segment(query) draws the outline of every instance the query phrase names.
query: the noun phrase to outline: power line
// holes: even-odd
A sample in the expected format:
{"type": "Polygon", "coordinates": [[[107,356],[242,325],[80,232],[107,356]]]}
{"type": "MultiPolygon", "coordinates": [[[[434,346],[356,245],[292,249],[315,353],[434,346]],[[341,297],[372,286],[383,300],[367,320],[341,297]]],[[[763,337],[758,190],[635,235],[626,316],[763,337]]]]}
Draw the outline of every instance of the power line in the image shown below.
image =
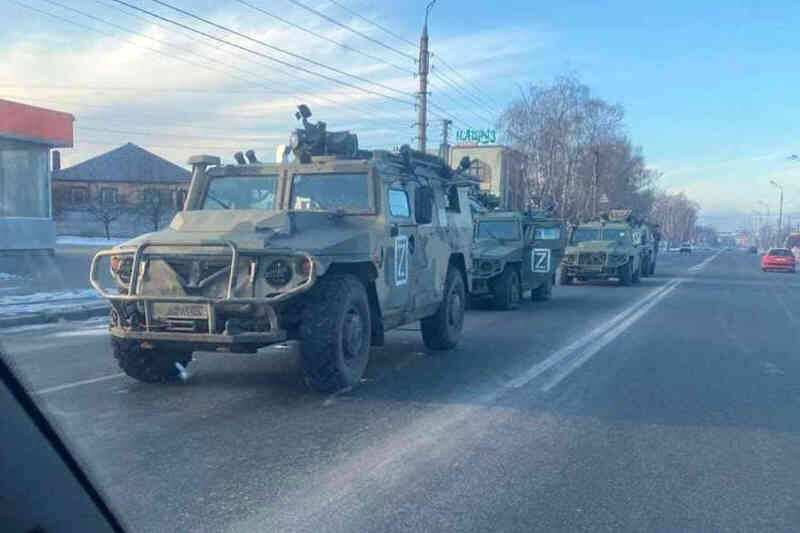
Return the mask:
{"type": "MultiPolygon", "coordinates": [[[[398,54],[415,62],[419,61],[416,57],[406,53],[396,48],[386,44],[376,39],[340,22],[325,14],[311,7],[304,4],[298,0],[288,0],[289,2],[310,12],[328,21],[361,37],[398,54]]],[[[152,0],[157,2],[160,0],[152,0]]]]}
{"type": "Polygon", "coordinates": [[[245,0],[233,0],[239,3],[259,12],[276,19],[290,26],[321,39],[336,45],[344,49],[357,53],[370,59],[390,66],[405,73],[415,75],[414,71],[398,65],[373,55],[367,53],[318,33],[290,21],[280,16],[270,12],[245,0]]]}
{"type": "Polygon", "coordinates": [[[335,0],[330,0],[328,1],[354,16],[372,25],[393,37],[417,49],[418,45],[411,41],[401,36],[389,29],[365,17],[335,0]]]}
{"type": "MultiPolygon", "coordinates": [[[[465,109],[480,120],[485,121],[491,123],[492,121],[479,113],[473,109],[473,107],[468,105],[465,109]]],[[[454,105],[458,107],[463,107],[463,104],[459,103],[456,99],[449,95],[443,87],[440,94],[450,101],[454,105]]],[[[432,82],[430,86],[435,87],[435,86],[432,82]]]]}
{"type": "MultiPolygon", "coordinates": [[[[431,70],[434,76],[453,89],[465,99],[465,101],[470,102],[488,113],[489,116],[496,114],[494,110],[488,107],[478,99],[463,90],[459,85],[443,75],[438,70],[431,70]]],[[[482,118],[490,123],[494,121],[485,117],[482,118]]]]}
{"type": "Polygon", "coordinates": [[[275,136],[260,138],[248,138],[226,137],[217,137],[202,135],[175,134],[170,132],[160,133],[148,131],[137,131],[100,128],[77,125],[75,128],[81,130],[97,132],[115,133],[129,135],[167,136],[177,138],[213,140],[223,140],[240,142],[245,141],[262,142],[278,138],[275,136]]]}
{"type": "MultiPolygon", "coordinates": [[[[189,17],[200,21],[219,29],[287,55],[307,62],[335,73],[345,76],[406,96],[409,94],[392,87],[338,69],[301,55],[293,53],[214,22],[160,0],[151,0],[154,2],[189,17]]],[[[132,5],[123,0],[111,0],[165,21],[195,32],[217,41],[258,55],[283,65],[303,71],[358,90],[398,101],[399,103],[413,104],[413,102],[402,100],[368,89],[341,81],[323,74],[313,71],[304,68],[225,40],[185,25],[181,23],[132,5]]]]}
{"type": "Polygon", "coordinates": [[[444,60],[441,56],[435,55],[435,56],[441,64],[451,71],[457,76],[465,83],[472,86],[473,89],[480,95],[486,98],[491,104],[492,100],[490,96],[483,92],[483,90],[470,80],[469,80],[462,75],[457,70],[444,60]]]}

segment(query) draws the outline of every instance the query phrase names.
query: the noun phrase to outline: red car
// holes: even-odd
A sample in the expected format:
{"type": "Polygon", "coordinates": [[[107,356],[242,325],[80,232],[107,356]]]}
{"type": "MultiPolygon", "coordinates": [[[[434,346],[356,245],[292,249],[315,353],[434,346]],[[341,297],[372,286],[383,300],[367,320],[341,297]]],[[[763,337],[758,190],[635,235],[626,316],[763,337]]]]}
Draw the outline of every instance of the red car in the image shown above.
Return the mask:
{"type": "Polygon", "coordinates": [[[792,251],[786,248],[773,248],[761,257],[761,269],[765,272],[769,270],[782,270],[794,273],[796,270],[796,261],[792,251]]]}

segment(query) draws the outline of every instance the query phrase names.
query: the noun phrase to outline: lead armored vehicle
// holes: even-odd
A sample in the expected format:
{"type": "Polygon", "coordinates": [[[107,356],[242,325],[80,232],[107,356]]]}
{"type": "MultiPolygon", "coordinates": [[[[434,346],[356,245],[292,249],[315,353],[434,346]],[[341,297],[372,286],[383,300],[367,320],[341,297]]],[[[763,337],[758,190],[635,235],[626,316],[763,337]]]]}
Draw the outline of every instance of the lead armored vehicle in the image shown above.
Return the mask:
{"type": "Polygon", "coordinates": [[[296,117],[304,123],[290,138],[293,162],[261,163],[252,151],[234,156],[239,164],[221,164],[219,157],[192,156],[192,180],[183,209],[163,231],[143,235],[94,256],[90,276],[91,283],[111,304],[110,332],[114,355],[125,374],[146,382],[176,381],[196,350],[255,352],[258,348],[292,339],[298,341],[306,382],[318,391],[333,391],[358,384],[366,368],[371,345],[383,345],[385,331],[419,320],[425,346],[437,350],[454,348],[461,334],[471,262],[472,218],[468,197],[469,181],[447,167],[442,160],[404,147],[398,152],[359,150],[357,136],[348,132],[327,132],[325,122],[309,123],[310,109],[301,105],[296,117]],[[104,290],[96,280],[99,264],[107,259],[120,294],[104,290]]]}
{"type": "Polygon", "coordinates": [[[515,308],[522,298],[524,292],[530,290],[532,300],[546,300],[550,298],[552,287],[555,282],[555,273],[563,252],[565,243],[563,224],[546,211],[515,212],[511,211],[495,212],[476,215],[473,251],[471,295],[475,298],[491,297],[496,308],[506,310],[515,308]]]}

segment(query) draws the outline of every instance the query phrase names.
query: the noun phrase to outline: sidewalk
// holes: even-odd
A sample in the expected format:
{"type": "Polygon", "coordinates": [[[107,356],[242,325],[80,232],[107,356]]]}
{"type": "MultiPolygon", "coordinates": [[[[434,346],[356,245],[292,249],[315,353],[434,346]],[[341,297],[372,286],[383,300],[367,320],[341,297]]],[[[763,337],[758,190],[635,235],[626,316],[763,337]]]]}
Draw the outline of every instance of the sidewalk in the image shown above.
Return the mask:
{"type": "MultiPolygon", "coordinates": [[[[97,250],[113,246],[116,242],[103,239],[59,238],[54,256],[16,257],[4,257],[0,263],[0,328],[64,320],[79,320],[108,314],[108,304],[89,286],[88,277],[91,260],[97,250]]],[[[114,287],[114,283],[107,271],[99,271],[98,278],[103,287],[114,287]]]]}

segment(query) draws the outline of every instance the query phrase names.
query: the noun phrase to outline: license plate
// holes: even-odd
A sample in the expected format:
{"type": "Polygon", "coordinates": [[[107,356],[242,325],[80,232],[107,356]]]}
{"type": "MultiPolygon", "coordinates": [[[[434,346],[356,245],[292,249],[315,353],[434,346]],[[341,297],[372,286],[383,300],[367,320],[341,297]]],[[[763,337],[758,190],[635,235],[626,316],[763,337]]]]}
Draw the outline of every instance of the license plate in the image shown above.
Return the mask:
{"type": "Polygon", "coordinates": [[[153,314],[157,317],[192,319],[208,319],[207,307],[205,304],[181,303],[170,303],[158,302],[153,304],[153,314]]]}

